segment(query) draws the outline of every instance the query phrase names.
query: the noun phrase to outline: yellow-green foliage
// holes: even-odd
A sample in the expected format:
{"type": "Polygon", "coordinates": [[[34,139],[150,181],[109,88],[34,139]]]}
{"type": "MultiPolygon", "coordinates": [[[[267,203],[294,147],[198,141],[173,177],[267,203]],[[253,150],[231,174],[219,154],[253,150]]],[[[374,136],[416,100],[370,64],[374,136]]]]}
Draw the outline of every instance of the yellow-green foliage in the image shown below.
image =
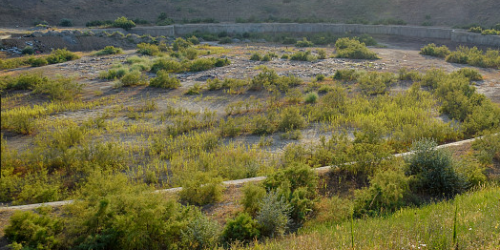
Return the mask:
{"type": "Polygon", "coordinates": [[[443,45],[439,47],[437,46],[433,43],[431,43],[421,48],[420,54],[425,55],[433,56],[443,58],[445,58],[451,53],[447,46],[443,45]]]}
{"type": "Polygon", "coordinates": [[[363,59],[377,59],[379,58],[376,53],[371,51],[367,48],[365,44],[353,38],[341,38],[336,41],[335,45],[336,49],[336,57],[339,58],[363,59]]]}
{"type": "Polygon", "coordinates": [[[496,68],[500,69],[500,50],[489,49],[485,52],[481,50],[476,47],[468,48],[470,47],[460,46],[456,51],[452,52],[449,56],[445,57],[447,62],[464,64],[468,64],[474,66],[488,68],[496,68]]]}

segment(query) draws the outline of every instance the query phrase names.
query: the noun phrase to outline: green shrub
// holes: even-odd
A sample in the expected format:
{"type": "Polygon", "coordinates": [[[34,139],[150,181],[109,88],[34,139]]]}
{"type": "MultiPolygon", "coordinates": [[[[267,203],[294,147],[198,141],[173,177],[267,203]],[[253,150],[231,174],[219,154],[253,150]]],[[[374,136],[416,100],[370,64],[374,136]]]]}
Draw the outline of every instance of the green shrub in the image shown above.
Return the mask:
{"type": "Polygon", "coordinates": [[[100,72],[99,78],[104,79],[111,80],[115,79],[119,79],[123,77],[127,72],[128,74],[128,69],[124,68],[120,68],[116,69],[111,69],[108,71],[107,72],[105,71],[100,72]]]}
{"type": "Polygon", "coordinates": [[[157,76],[156,77],[151,79],[150,82],[150,86],[154,87],[171,89],[175,89],[181,86],[180,81],[175,77],[171,77],[167,71],[161,70],[157,72],[157,76]]]}
{"type": "Polygon", "coordinates": [[[366,214],[371,215],[375,215],[379,213],[388,213],[393,212],[403,206],[407,205],[405,199],[407,199],[410,194],[409,185],[409,179],[404,173],[399,171],[388,170],[386,171],[381,171],[376,174],[370,180],[370,187],[361,189],[355,191],[355,203],[354,212],[357,217],[366,214]]]}
{"type": "Polygon", "coordinates": [[[34,47],[28,46],[27,46],[23,48],[22,53],[24,55],[31,55],[35,53],[34,49],[32,48],[34,47]]]}
{"type": "Polygon", "coordinates": [[[143,74],[139,71],[133,71],[126,73],[120,80],[120,81],[123,85],[124,86],[146,85],[148,84],[147,77],[147,76],[143,74]]]}
{"type": "Polygon", "coordinates": [[[66,49],[57,49],[53,51],[52,51],[50,55],[46,58],[49,64],[50,63],[51,64],[62,63],[67,61],[71,61],[79,58],[80,57],[66,49]]]}
{"type": "Polygon", "coordinates": [[[259,210],[261,201],[264,197],[266,194],[266,190],[262,186],[253,184],[246,184],[243,188],[242,190],[243,194],[243,198],[240,203],[244,206],[244,211],[253,216],[255,216],[259,210]]]}
{"type": "Polygon", "coordinates": [[[317,194],[318,176],[309,166],[302,164],[292,163],[293,165],[270,176],[264,181],[264,186],[269,190],[278,190],[278,193],[284,197],[286,201],[290,203],[291,207],[291,217],[297,222],[302,222],[309,213],[313,210],[317,194]]]}
{"type": "Polygon", "coordinates": [[[416,81],[421,80],[422,77],[418,71],[414,70],[409,71],[406,67],[402,68],[401,68],[398,73],[398,79],[401,80],[409,80],[416,81]]]}
{"type": "Polygon", "coordinates": [[[322,74],[318,74],[317,76],[316,74],[316,80],[319,82],[323,81],[325,78],[326,77],[322,74]]]}
{"type": "Polygon", "coordinates": [[[481,74],[476,69],[468,68],[463,68],[455,72],[467,78],[471,81],[479,81],[483,80],[483,78],[481,74]]]}
{"type": "Polygon", "coordinates": [[[48,77],[45,77],[41,74],[32,74],[25,73],[21,74],[15,78],[9,80],[6,87],[7,89],[11,89],[24,90],[37,88],[35,87],[41,85],[48,83],[50,81],[48,77]]]}
{"type": "Polygon", "coordinates": [[[318,94],[314,92],[309,92],[307,95],[306,93],[305,102],[309,104],[313,104],[317,102],[318,96],[318,94]]]}
{"type": "Polygon", "coordinates": [[[193,45],[191,42],[187,41],[184,39],[180,37],[177,37],[173,43],[172,48],[175,51],[181,51],[188,48],[189,47],[193,45]]]}
{"type": "Polygon", "coordinates": [[[500,35],[500,31],[499,31],[492,29],[488,29],[484,30],[480,33],[483,35],[500,35]]]}
{"type": "Polygon", "coordinates": [[[300,114],[300,110],[296,107],[292,106],[287,108],[281,113],[281,117],[278,126],[281,131],[285,131],[289,130],[300,129],[306,126],[306,123],[304,117],[300,114]]]}
{"type": "Polygon", "coordinates": [[[355,69],[340,69],[336,71],[333,77],[334,80],[338,80],[351,81],[357,80],[359,73],[358,75],[355,69]]]}
{"type": "Polygon", "coordinates": [[[196,59],[198,55],[198,51],[196,49],[192,48],[187,48],[185,52],[186,56],[187,59],[192,60],[196,59]]]}
{"type": "Polygon", "coordinates": [[[121,28],[127,31],[128,31],[136,26],[136,25],[133,21],[126,18],[127,17],[122,16],[114,20],[113,25],[115,27],[121,28]]]}
{"type": "Polygon", "coordinates": [[[238,241],[240,242],[247,243],[252,241],[256,239],[260,236],[260,232],[257,221],[253,220],[253,219],[249,214],[245,213],[240,213],[236,218],[228,221],[225,228],[224,227],[223,238],[228,242],[238,241]]]}
{"type": "Polygon", "coordinates": [[[153,44],[143,43],[141,43],[137,45],[138,48],[137,53],[139,53],[143,55],[155,56],[159,54],[160,54],[160,50],[158,46],[153,44]]]}
{"type": "Polygon", "coordinates": [[[222,199],[222,195],[224,188],[222,185],[222,179],[219,177],[214,177],[207,173],[199,172],[192,174],[190,178],[186,178],[184,183],[183,188],[179,193],[180,199],[190,204],[199,205],[204,205],[220,201],[222,199]]]}
{"type": "Polygon", "coordinates": [[[288,60],[289,59],[289,55],[287,54],[283,54],[281,57],[281,59],[288,60]]]}
{"type": "Polygon", "coordinates": [[[357,40],[353,38],[341,38],[337,40],[335,45],[336,49],[336,57],[339,58],[363,59],[377,59],[379,58],[376,53],[369,50],[364,43],[362,43],[357,40]]]}
{"type": "Polygon", "coordinates": [[[9,225],[5,229],[5,236],[11,241],[18,244],[25,249],[55,249],[63,246],[61,240],[58,238],[63,229],[63,225],[61,221],[50,217],[44,213],[40,215],[30,211],[17,211],[11,216],[9,225]]]}
{"type": "Polygon", "coordinates": [[[233,118],[229,117],[228,118],[226,121],[223,120],[219,123],[220,133],[222,137],[234,137],[240,134],[241,130],[241,129],[235,122],[233,118]]]}
{"type": "Polygon", "coordinates": [[[95,53],[96,56],[108,55],[119,54],[123,53],[123,50],[120,48],[116,48],[113,46],[106,46],[105,48],[95,53]]]}
{"type": "Polygon", "coordinates": [[[495,161],[500,162],[500,134],[492,134],[488,133],[478,140],[474,141],[472,145],[474,151],[475,156],[481,163],[486,165],[493,164],[495,161]]]}
{"type": "Polygon", "coordinates": [[[286,93],[286,97],[285,95],[286,100],[290,103],[296,104],[301,102],[303,99],[303,94],[301,90],[297,89],[289,89],[286,93]]]}
{"type": "Polygon", "coordinates": [[[262,58],[262,56],[258,53],[257,52],[253,54],[252,55],[250,58],[250,60],[255,61],[260,61],[262,58]]]}
{"type": "Polygon", "coordinates": [[[476,27],[471,27],[469,28],[469,32],[480,33],[483,31],[482,27],[478,26],[476,27]]]}
{"type": "Polygon", "coordinates": [[[313,47],[314,45],[315,44],[307,40],[308,39],[304,37],[303,40],[297,41],[295,45],[297,47],[313,47]]]}
{"type": "Polygon", "coordinates": [[[280,195],[275,191],[271,191],[264,197],[260,204],[260,209],[256,217],[256,221],[258,222],[262,237],[263,236],[272,237],[276,236],[280,236],[284,234],[288,228],[291,221],[289,215],[290,215],[291,207],[286,201],[284,197],[280,197],[280,195]]]}
{"type": "Polygon", "coordinates": [[[418,192],[439,196],[443,195],[448,196],[458,193],[464,190],[465,184],[463,179],[455,173],[452,155],[442,150],[436,149],[437,144],[434,140],[424,139],[413,143],[411,150],[415,152],[415,153],[407,158],[408,166],[406,173],[409,176],[414,176],[414,181],[411,182],[412,189],[418,192]]]}
{"type": "Polygon", "coordinates": [[[31,67],[39,67],[43,66],[48,65],[48,61],[43,57],[31,57],[29,60],[31,67]]]}
{"type": "Polygon", "coordinates": [[[450,54],[451,53],[447,46],[444,45],[440,47],[438,47],[433,43],[432,43],[425,46],[420,50],[420,54],[425,55],[427,55],[437,57],[444,58],[450,54]]]}
{"type": "Polygon", "coordinates": [[[183,65],[175,60],[163,58],[161,58],[155,62],[151,67],[151,71],[155,73],[161,70],[167,71],[167,72],[171,73],[175,73],[182,72],[183,70],[183,65]]]}
{"type": "Polygon", "coordinates": [[[389,72],[384,72],[380,73],[376,72],[370,72],[362,76],[359,80],[359,84],[360,88],[364,93],[368,95],[383,94],[385,93],[393,82],[396,82],[393,74],[389,72]]]}
{"type": "Polygon", "coordinates": [[[188,70],[192,72],[195,72],[208,70],[212,68],[214,68],[214,60],[211,58],[200,58],[195,60],[188,65],[188,70]]]}
{"type": "Polygon", "coordinates": [[[304,52],[300,51],[293,53],[290,58],[291,60],[300,61],[313,61],[317,59],[316,57],[312,55],[310,50],[308,50],[304,52]]]}
{"type": "Polygon", "coordinates": [[[317,50],[318,58],[319,59],[326,59],[326,51],[323,49],[319,49],[317,50]]]}
{"type": "Polygon", "coordinates": [[[69,27],[73,26],[72,20],[67,18],[63,18],[59,21],[59,25],[63,27],[69,27]]]}
{"type": "Polygon", "coordinates": [[[500,50],[495,50],[489,49],[485,52],[484,52],[476,47],[471,48],[463,46],[460,46],[457,50],[451,53],[446,59],[447,62],[464,64],[468,64],[474,66],[488,68],[488,67],[492,68],[496,68],[500,69],[500,50]]]}
{"type": "Polygon", "coordinates": [[[231,38],[229,37],[223,37],[219,39],[219,44],[229,44],[233,42],[231,38]]]}
{"type": "Polygon", "coordinates": [[[58,79],[49,81],[43,84],[37,85],[34,91],[35,93],[39,93],[46,94],[53,100],[57,100],[66,101],[71,100],[78,96],[83,89],[83,85],[76,82],[69,78],[60,78],[58,79]]]}
{"type": "Polygon", "coordinates": [[[222,232],[221,227],[218,222],[206,216],[201,213],[199,213],[194,219],[189,222],[186,228],[182,230],[182,239],[185,244],[185,249],[214,249],[220,243],[222,232]]]}
{"type": "Polygon", "coordinates": [[[260,115],[255,116],[252,121],[252,134],[259,135],[271,134],[275,132],[277,126],[273,123],[275,118],[275,113],[271,112],[266,116],[260,115]]]}
{"type": "Polygon", "coordinates": [[[196,45],[200,44],[199,39],[195,36],[194,35],[192,36],[188,38],[187,37],[187,42],[192,43],[190,44],[196,45]]]}

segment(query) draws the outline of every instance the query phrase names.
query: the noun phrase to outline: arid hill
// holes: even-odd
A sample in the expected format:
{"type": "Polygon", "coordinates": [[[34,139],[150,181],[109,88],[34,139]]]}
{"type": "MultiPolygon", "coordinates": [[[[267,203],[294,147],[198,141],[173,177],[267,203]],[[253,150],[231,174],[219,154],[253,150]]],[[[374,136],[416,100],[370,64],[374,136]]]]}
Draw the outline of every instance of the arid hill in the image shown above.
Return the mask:
{"type": "Polygon", "coordinates": [[[154,22],[162,11],[178,22],[185,20],[211,18],[221,22],[233,22],[237,19],[244,19],[265,20],[270,18],[280,20],[295,20],[299,18],[304,21],[316,19],[345,22],[375,21],[390,18],[402,20],[409,24],[418,25],[436,25],[452,26],[476,23],[484,25],[492,25],[500,22],[500,1],[496,0],[353,0],[258,0],[249,1],[233,0],[89,0],[0,0],[0,27],[21,27],[32,26],[35,20],[46,20],[52,25],[57,25],[62,18],[71,19],[74,25],[81,26],[91,20],[112,20],[120,16],[126,16],[133,19],[138,18],[154,22]]]}

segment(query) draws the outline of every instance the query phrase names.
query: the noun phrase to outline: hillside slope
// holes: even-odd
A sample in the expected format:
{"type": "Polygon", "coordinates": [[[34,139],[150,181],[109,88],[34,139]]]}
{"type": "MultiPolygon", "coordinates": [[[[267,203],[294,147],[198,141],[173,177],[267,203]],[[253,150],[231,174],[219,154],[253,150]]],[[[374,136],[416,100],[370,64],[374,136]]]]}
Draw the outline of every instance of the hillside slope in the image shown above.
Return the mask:
{"type": "Polygon", "coordinates": [[[313,17],[343,22],[355,19],[362,19],[373,21],[388,18],[395,18],[403,20],[410,24],[420,25],[424,22],[440,25],[450,26],[477,23],[488,25],[500,23],[500,1],[496,0],[364,0],[257,0],[249,1],[233,0],[91,0],[0,0],[0,27],[31,26],[35,20],[45,20],[54,25],[58,23],[61,18],[70,18],[75,25],[81,26],[90,20],[111,20],[121,16],[144,19],[153,22],[161,12],[165,12],[170,17],[176,20],[200,18],[212,18],[222,22],[226,21],[234,22],[236,18],[247,18],[254,17],[261,20],[271,17],[295,19],[313,17]]]}

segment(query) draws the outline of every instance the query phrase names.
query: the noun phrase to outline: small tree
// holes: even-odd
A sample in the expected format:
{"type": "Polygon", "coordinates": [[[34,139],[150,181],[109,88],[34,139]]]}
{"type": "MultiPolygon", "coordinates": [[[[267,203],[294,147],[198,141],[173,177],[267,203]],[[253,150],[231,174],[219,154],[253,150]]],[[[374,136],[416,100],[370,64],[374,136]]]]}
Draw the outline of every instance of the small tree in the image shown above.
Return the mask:
{"type": "Polygon", "coordinates": [[[126,17],[123,16],[116,19],[113,24],[115,27],[122,28],[127,31],[135,27],[136,25],[133,21],[126,18],[126,17]]]}

